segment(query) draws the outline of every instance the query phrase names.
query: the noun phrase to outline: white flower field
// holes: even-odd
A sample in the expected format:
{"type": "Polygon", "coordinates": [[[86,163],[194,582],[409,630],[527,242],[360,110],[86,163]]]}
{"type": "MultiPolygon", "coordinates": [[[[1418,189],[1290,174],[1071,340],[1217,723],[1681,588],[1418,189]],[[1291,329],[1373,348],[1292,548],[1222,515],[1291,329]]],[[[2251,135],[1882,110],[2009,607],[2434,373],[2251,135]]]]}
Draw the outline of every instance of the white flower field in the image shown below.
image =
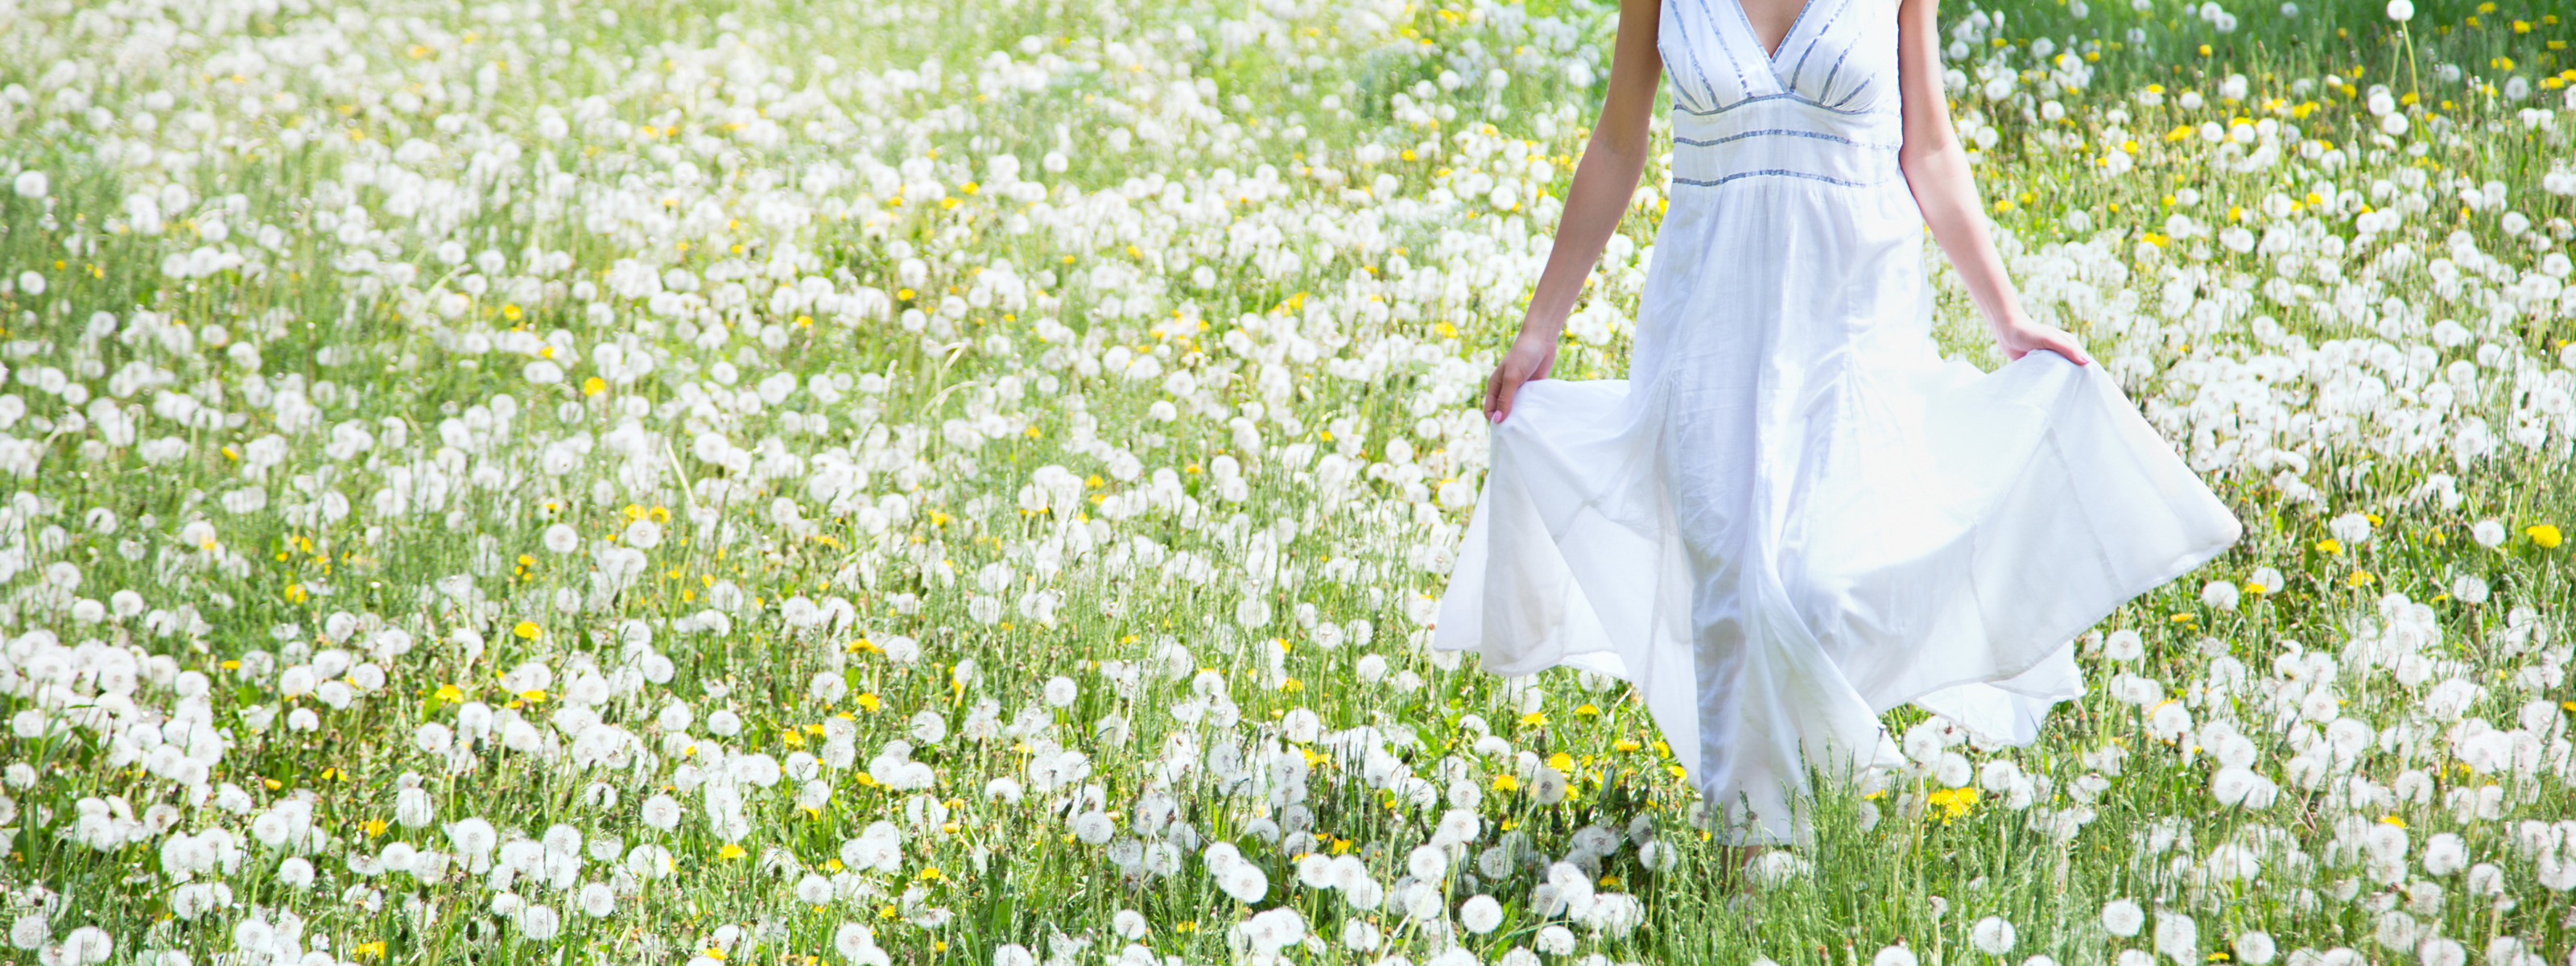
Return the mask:
{"type": "MultiPolygon", "coordinates": [[[[1505,680],[1423,642],[1486,460],[1481,382],[1519,322],[1601,94],[1616,6],[1575,0],[643,2],[391,0],[0,0],[0,907],[11,963],[260,964],[1581,964],[2576,964],[2575,628],[2576,238],[2576,33],[2548,0],[2282,6],[2022,0],[1942,11],[1950,95],[2008,260],[2035,315],[2076,332],[2247,526],[2245,541],[2200,572],[2129,604],[2078,643],[2091,688],[2030,748],[2003,747],[1911,708],[1888,716],[1912,764],[1818,796],[1815,841],[1733,863],[1626,685],[1565,670],[1505,680]]],[[[1619,376],[1668,183],[1654,162],[1571,321],[1558,377],[1619,376]]],[[[1945,267],[1940,323],[1949,350],[1987,367],[2000,361],[1945,267]]]]}

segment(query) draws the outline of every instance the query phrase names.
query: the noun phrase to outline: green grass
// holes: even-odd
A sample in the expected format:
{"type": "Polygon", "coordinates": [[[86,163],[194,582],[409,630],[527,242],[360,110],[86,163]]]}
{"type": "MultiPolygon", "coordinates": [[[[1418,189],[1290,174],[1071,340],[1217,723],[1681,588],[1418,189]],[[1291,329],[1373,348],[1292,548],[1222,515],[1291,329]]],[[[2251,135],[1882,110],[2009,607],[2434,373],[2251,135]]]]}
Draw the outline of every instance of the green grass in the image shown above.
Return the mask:
{"type": "MultiPolygon", "coordinates": [[[[2543,9],[2426,2],[2401,37],[2372,3],[2245,11],[2226,33],[2179,6],[2015,4],[1978,49],[2026,69],[2033,38],[2088,56],[2088,88],[1953,94],[1963,130],[1996,129],[1977,174],[2034,313],[2080,333],[2248,525],[2228,555],[2122,608],[2084,646],[2090,696],[2062,707],[2029,749],[1955,749],[2050,781],[2028,811],[1905,775],[1879,795],[1824,794],[1795,874],[1741,886],[1702,832],[1650,719],[1624,688],[1551,670],[1527,718],[1519,686],[1422,649],[1421,610],[1468,514],[1440,485],[1479,477],[1484,439],[1468,406],[1534,282],[1494,252],[1544,249],[1547,203],[1500,213],[1480,198],[1404,217],[1510,140],[1557,164],[1521,194],[1562,196],[1600,90],[1570,85],[1567,58],[1605,75],[1614,7],[1569,1],[1503,6],[658,3],[615,8],[416,4],[145,14],[96,4],[17,12],[0,39],[0,174],[46,173],[44,198],[0,191],[0,372],[10,508],[0,522],[0,716],[10,717],[0,904],[33,946],[104,929],[118,962],[231,955],[246,923],[293,912],[338,962],[829,960],[842,922],[867,922],[893,962],[987,964],[1067,935],[1117,962],[1119,910],[1141,912],[1150,954],[1213,962],[1252,913],[1292,907],[1324,942],[1297,962],[1436,961],[1444,929],[1303,884],[1275,837],[1297,766],[1314,852],[1357,855],[1390,891],[1465,784],[1483,834],[1453,857],[1437,922],[1483,962],[1572,924],[1578,958],[1856,966],[1901,943],[1923,962],[2102,962],[2153,946],[2154,913],[2193,916],[2203,959],[2253,930],[2296,948],[2442,962],[2444,949],[2376,941],[2414,882],[2443,888],[2412,915],[2481,955],[2502,935],[2557,963],[2570,955],[2569,895],[2514,837],[2576,811],[2566,774],[2568,549],[2537,527],[2576,527],[2564,298],[2538,299],[2576,203],[2542,186],[2569,154],[2563,82],[2566,28],[2543,9]],[[2273,698],[2287,651],[2351,654],[2388,594],[2431,607],[2430,679],[2351,664],[2337,687],[2375,743],[2310,788],[2273,698]],[[454,853],[441,826],[478,816],[512,835],[618,836],[619,858],[580,861],[569,887],[354,871],[390,841],[454,853]],[[1478,863],[1508,835],[1533,858],[1566,859],[1580,830],[1644,820],[1669,868],[1625,842],[1586,879],[1643,904],[1633,932],[1601,934],[1534,907],[1547,862],[1478,863]],[[2123,672],[2243,729],[2280,797],[2267,809],[2219,806],[2210,753],[2162,741],[2110,685],[2123,672]],[[729,840],[679,770],[716,756],[821,754],[827,726],[850,728],[856,754],[806,810],[797,778],[743,786],[745,828],[729,840]],[[575,766],[556,724],[583,671],[638,667],[630,627],[675,667],[587,704],[634,739],[624,766],[575,766]],[[608,289],[621,258],[745,288],[720,344],[691,342],[676,314],[608,289]],[[415,637],[347,707],[281,691],[279,670],[367,642],[378,625],[415,637]],[[2196,128],[2237,118],[2296,124],[2346,157],[2231,174],[2196,128]],[[116,747],[132,726],[197,715],[229,737],[195,791],[116,747]],[[2541,749],[2529,775],[2460,752],[2422,707],[2444,678],[2486,689],[2462,710],[2541,749]],[[458,729],[472,704],[524,715],[559,751],[508,750],[497,731],[461,771],[413,742],[424,722],[458,729]],[[299,795],[331,837],[311,886],[289,886],[255,820],[299,795]],[[1169,874],[1124,872],[1114,859],[1150,795],[1167,794],[1189,832],[1169,874]],[[1415,452],[1419,489],[1362,475],[1336,489],[1286,447],[1355,448],[1380,467],[1398,439],[1415,452]],[[2228,250],[2231,209],[2342,239],[2343,257],[2228,250]],[[2398,821],[2411,838],[2396,882],[2339,858],[2338,823],[2398,821]],[[912,751],[936,782],[917,794],[862,776],[928,710],[949,733],[912,751]],[[1075,789],[987,796],[1052,744],[1089,756],[1075,789]],[[2437,832],[2499,869],[2507,910],[2422,861],[2437,832]],[[966,297],[1001,258],[1031,284],[915,334],[901,316],[966,297]],[[436,224],[422,231],[387,186],[341,181],[408,150],[436,224]],[[2213,885],[2173,866],[2233,840],[2261,844],[2262,877],[2213,885]],[[895,871],[838,871],[842,845],[879,820],[906,828],[895,871]],[[164,865],[173,836],[213,829],[240,839],[237,861],[213,871],[164,865]],[[1023,91],[977,79],[994,51],[1024,69],[1046,56],[1102,64],[1023,91]],[[2370,86],[2422,96],[2403,109],[2427,153],[2377,147],[2370,86]],[[891,310],[857,319],[770,296],[810,275],[839,298],[881,292],[891,310]],[[1233,842],[1269,883],[1249,905],[1222,892],[1204,847],[1233,842]],[[133,230],[127,198],[173,183],[193,196],[158,236],[133,230]],[[628,586],[599,590],[637,518],[665,528],[628,586]],[[1541,805],[1514,763],[1523,751],[1572,773],[1571,797],[1541,805]],[[2089,774],[2107,782],[2071,836],[2039,826],[2089,774]],[[204,246],[263,264],[179,279],[162,262],[204,246]],[[920,158],[953,206],[871,180],[920,158]],[[1045,466],[1082,481],[1072,504],[1023,509],[1045,466]],[[2202,603],[2203,584],[2287,575],[2230,610],[2202,603]],[[984,159],[1010,153],[1047,200],[1013,201],[984,159]],[[1506,910],[1491,934],[1456,933],[1461,902],[1484,893],[1506,910]],[[2101,907],[2125,897],[2151,913],[2137,937],[2107,934],[2101,907]],[[2015,926],[2008,956],[1975,952],[1969,931],[1988,915],[2015,926]],[[848,603],[846,625],[792,625],[795,599],[848,603]],[[431,794],[432,825],[396,820],[405,773],[431,794]],[[1099,364],[1160,345],[1162,374],[1129,380],[1099,364]],[[554,935],[493,906],[503,893],[561,914],[554,935]],[[820,470],[845,456],[867,473],[838,507],[820,470]],[[2377,515],[2367,546],[2322,546],[2348,513],[2377,515]],[[1112,818],[1111,846],[1076,839],[1069,819],[1094,806],[1112,818]],[[936,57],[940,91],[870,92],[936,57]],[[1265,779],[1218,781],[1207,752],[1224,743],[1265,779]],[[2244,302],[2207,318],[2162,308],[2173,292],[2244,302]],[[326,226],[356,203],[384,235],[348,242],[326,226]],[[668,847],[671,876],[636,879],[624,851],[668,847]],[[2248,676],[2235,698],[2203,696],[2222,654],[2248,676]],[[112,651],[141,667],[127,704],[108,699],[112,651]],[[1398,260],[1476,283],[1456,290],[1402,283],[1398,260]],[[127,830],[102,849],[78,839],[84,808],[127,830]],[[673,829],[646,824],[641,805],[666,789],[683,807],[673,829]],[[447,240],[504,258],[491,273],[438,257],[447,240]],[[2411,769],[2432,779],[2426,802],[2378,800],[2411,769]],[[630,379],[600,365],[603,343],[656,363],[630,379]],[[551,669],[541,697],[499,683],[527,661],[551,669]],[[2454,458],[2470,417],[2499,437],[2489,454],[2454,458]],[[2102,656],[2100,634],[2142,632],[2135,664],[2102,656]],[[407,282],[352,267],[357,250],[418,269],[407,282]],[[751,408],[740,393],[784,373],[797,389],[751,408]],[[671,92],[669,77],[733,71],[745,81],[671,92]],[[451,317],[435,307],[473,274],[490,283],[451,317]],[[794,896],[806,873],[841,877],[820,906],[794,896]],[[2362,203],[2407,214],[2375,234],[2354,227],[2362,203]],[[107,123],[61,101],[58,62],[107,123]],[[1374,764],[1335,745],[1398,732],[1374,764]],[[2430,395],[2466,359],[2481,389],[2430,395]],[[2361,197],[2318,218],[2320,180],[2361,197]],[[231,899],[193,910],[180,888],[211,883],[231,899]],[[1246,468],[1241,500],[1225,498],[1219,457],[1246,468]],[[2436,472],[2454,478],[2456,505],[2417,495],[2436,472]],[[591,883],[613,892],[611,916],[577,910],[591,883]],[[1161,762],[1175,739],[1200,743],[1192,770],[1161,762]],[[2508,188],[2501,208],[2458,198],[2490,180],[2508,188]],[[1365,953],[1341,943],[1354,921],[1385,935],[1365,953]],[[1204,79],[1199,114],[1157,113],[1204,79]],[[684,630],[708,607],[728,608],[729,630],[684,630]],[[1019,610],[1035,591],[1057,594],[1052,622],[1019,610]],[[2462,575],[2487,581],[2487,602],[2450,599],[2462,575]],[[1132,132],[1139,115],[1175,133],[1167,148],[1132,132]],[[811,257],[773,280],[768,259],[790,247],[811,257]],[[1061,708],[1039,699],[1057,675],[1079,686],[1061,708]],[[546,156],[574,193],[544,202],[546,156]],[[983,701],[998,703],[993,733],[967,733],[983,701]],[[1384,787],[1390,759],[1428,792],[1384,787]],[[1259,402],[1258,442],[1227,421],[1259,402]],[[1481,752],[1471,714],[1511,749],[1481,752]],[[2212,237],[2170,237],[2179,211],[2212,237]],[[571,267],[531,271],[532,245],[571,267]],[[1286,734],[1302,708],[1325,734],[1286,734]],[[2259,215],[2276,191],[2301,213],[2259,215]]],[[[1981,326],[1944,268],[1938,318],[1947,350],[1991,366],[1981,326]]],[[[1568,342],[1558,376],[1619,376],[1627,341],[1568,342]]],[[[1620,229],[1650,245],[1661,209],[1645,204],[1620,229]]],[[[1600,298],[1637,310],[1615,267],[1600,298]]]]}

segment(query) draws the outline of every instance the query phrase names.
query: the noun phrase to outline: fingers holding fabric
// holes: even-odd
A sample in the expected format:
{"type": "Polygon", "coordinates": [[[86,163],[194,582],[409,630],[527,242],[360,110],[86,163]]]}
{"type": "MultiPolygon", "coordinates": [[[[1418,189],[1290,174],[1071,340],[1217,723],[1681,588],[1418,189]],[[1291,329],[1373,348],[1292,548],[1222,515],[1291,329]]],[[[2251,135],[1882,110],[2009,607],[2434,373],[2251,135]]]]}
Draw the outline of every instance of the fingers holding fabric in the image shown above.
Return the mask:
{"type": "Polygon", "coordinates": [[[2000,330],[1996,333],[1997,343],[2009,360],[2018,360],[2030,352],[2045,349],[2079,365],[2090,365],[2093,359],[2072,334],[2051,326],[2028,324],[2000,330]]]}
{"type": "Polygon", "coordinates": [[[1545,378],[1555,356],[1555,347],[1552,341],[1542,342],[1525,337],[1515,341],[1489,378],[1484,402],[1482,408],[1490,423],[1499,423],[1508,418],[1519,389],[1527,381],[1545,378]]]}

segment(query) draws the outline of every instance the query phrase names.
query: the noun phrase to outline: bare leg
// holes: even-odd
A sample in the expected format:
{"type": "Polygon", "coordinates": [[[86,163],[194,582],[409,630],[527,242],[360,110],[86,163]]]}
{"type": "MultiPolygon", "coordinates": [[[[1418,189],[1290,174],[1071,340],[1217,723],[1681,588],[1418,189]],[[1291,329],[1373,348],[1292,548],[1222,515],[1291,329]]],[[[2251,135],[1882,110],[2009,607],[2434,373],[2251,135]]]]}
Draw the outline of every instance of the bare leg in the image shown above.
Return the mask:
{"type": "Polygon", "coordinates": [[[1716,860],[1721,884],[1730,889],[1739,889],[1749,884],[1750,878],[1747,866],[1756,857],[1766,851],[1766,847],[1755,845],[1722,845],[1716,847],[1716,860]]]}

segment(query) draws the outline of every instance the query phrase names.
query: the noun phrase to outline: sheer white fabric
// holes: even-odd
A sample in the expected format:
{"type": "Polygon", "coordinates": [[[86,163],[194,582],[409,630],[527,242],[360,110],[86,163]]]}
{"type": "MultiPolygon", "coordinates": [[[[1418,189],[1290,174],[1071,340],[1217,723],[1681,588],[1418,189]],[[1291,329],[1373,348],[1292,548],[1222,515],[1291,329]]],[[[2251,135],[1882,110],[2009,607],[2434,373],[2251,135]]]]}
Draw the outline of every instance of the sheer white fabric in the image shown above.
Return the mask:
{"type": "Polygon", "coordinates": [[[2242,528],[2100,369],[2039,351],[1989,373],[1941,357],[1932,339],[1922,217],[1897,167],[1896,0],[1815,0],[1769,57],[1733,0],[1664,0],[1659,44],[1673,90],[1674,182],[1642,297],[1628,380],[1530,381],[1490,437],[1492,460],[1435,620],[1433,647],[1479,652],[1486,670],[1516,676],[1563,664],[1613,674],[1631,683],[1735,842],[1803,838],[1793,806],[1815,768],[1830,774],[1900,762],[1878,715],[1911,701],[2007,742],[2031,742],[2052,704],[2084,693],[2069,642],[2125,601],[2196,567],[2236,541],[2242,528]]]}

